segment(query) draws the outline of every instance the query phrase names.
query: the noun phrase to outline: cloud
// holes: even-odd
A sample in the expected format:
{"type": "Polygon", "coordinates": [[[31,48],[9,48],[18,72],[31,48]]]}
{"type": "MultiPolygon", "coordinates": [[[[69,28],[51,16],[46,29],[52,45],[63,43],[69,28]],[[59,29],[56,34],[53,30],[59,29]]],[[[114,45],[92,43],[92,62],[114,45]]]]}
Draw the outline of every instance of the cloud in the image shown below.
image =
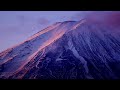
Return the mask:
{"type": "Polygon", "coordinates": [[[85,17],[91,22],[91,21],[94,22],[100,22],[106,25],[108,25],[114,27],[119,27],[120,25],[120,11],[96,11],[98,12],[93,12],[87,15],[89,16],[85,17]]]}
{"type": "Polygon", "coordinates": [[[83,12],[79,12],[75,14],[72,18],[72,19],[76,19],[79,20],[83,18],[85,18],[87,21],[92,22],[99,22],[104,24],[107,25],[114,27],[119,27],[120,25],[120,11],[81,11],[83,12]]]}
{"type": "Polygon", "coordinates": [[[25,16],[21,15],[19,17],[18,15],[18,20],[21,26],[24,26],[25,22],[25,16]]]}
{"type": "Polygon", "coordinates": [[[88,16],[89,13],[90,15],[91,11],[80,11],[78,12],[71,17],[70,20],[76,20],[77,21],[82,19],[88,16]]]}
{"type": "Polygon", "coordinates": [[[49,24],[50,22],[48,19],[44,18],[42,18],[42,17],[38,19],[38,24],[45,25],[49,24]]]}

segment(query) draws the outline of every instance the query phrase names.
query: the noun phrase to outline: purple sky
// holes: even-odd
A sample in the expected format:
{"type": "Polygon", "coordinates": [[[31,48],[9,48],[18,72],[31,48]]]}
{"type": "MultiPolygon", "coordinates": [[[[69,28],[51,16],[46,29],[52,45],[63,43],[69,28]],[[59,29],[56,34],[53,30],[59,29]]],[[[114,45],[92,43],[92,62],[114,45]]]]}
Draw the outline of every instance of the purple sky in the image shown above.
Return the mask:
{"type": "Polygon", "coordinates": [[[120,11],[0,11],[0,52],[4,50],[22,42],[32,35],[41,30],[45,28],[50,25],[54,24],[56,22],[60,22],[72,20],[78,21],[84,17],[88,19],[90,21],[98,21],[103,23],[107,25],[115,27],[115,28],[118,27],[120,28],[120,11]]]}
{"type": "Polygon", "coordinates": [[[76,16],[82,13],[79,11],[0,11],[0,52],[8,48],[20,43],[21,42],[22,42],[32,35],[39,31],[56,22],[71,20],[78,20],[78,16],[76,16]]]}

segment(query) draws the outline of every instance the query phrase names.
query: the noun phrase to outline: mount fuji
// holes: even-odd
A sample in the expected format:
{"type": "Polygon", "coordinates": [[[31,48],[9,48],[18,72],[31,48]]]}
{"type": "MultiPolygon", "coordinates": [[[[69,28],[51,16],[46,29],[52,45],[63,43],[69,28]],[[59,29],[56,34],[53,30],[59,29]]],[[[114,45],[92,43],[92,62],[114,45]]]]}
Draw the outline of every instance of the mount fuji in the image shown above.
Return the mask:
{"type": "Polygon", "coordinates": [[[84,20],[76,21],[70,21],[58,22],[42,30],[30,37],[25,41],[0,53],[0,78],[3,79],[120,79],[120,34],[115,32],[118,28],[115,29],[111,27],[109,27],[101,23],[89,22],[87,20],[83,19],[84,20]]]}

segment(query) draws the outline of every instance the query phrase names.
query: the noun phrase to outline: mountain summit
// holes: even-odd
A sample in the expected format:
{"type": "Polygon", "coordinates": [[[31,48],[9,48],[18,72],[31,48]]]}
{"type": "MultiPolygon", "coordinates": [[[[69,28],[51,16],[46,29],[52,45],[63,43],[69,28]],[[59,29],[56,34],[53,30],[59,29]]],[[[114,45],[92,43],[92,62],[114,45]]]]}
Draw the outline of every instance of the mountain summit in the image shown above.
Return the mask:
{"type": "Polygon", "coordinates": [[[119,33],[114,33],[114,32],[113,28],[107,27],[101,23],[91,23],[86,21],[88,20],[82,19],[84,20],[76,21],[72,21],[58,22],[46,28],[35,34],[22,43],[6,50],[0,53],[0,78],[5,79],[119,79],[120,77],[120,38],[119,33]]]}

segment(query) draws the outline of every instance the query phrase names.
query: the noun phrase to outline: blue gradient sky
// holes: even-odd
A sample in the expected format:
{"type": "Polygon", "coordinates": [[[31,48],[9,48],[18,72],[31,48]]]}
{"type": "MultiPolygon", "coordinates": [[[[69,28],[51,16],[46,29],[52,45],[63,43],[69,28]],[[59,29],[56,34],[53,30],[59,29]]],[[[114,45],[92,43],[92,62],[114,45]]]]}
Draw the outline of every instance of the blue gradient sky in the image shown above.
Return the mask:
{"type": "Polygon", "coordinates": [[[56,22],[68,21],[69,20],[78,20],[78,18],[82,17],[82,12],[78,11],[0,11],[0,52],[6,49],[15,45],[16,44],[20,44],[18,43],[22,42],[32,35],[39,31],[56,22]]]}

